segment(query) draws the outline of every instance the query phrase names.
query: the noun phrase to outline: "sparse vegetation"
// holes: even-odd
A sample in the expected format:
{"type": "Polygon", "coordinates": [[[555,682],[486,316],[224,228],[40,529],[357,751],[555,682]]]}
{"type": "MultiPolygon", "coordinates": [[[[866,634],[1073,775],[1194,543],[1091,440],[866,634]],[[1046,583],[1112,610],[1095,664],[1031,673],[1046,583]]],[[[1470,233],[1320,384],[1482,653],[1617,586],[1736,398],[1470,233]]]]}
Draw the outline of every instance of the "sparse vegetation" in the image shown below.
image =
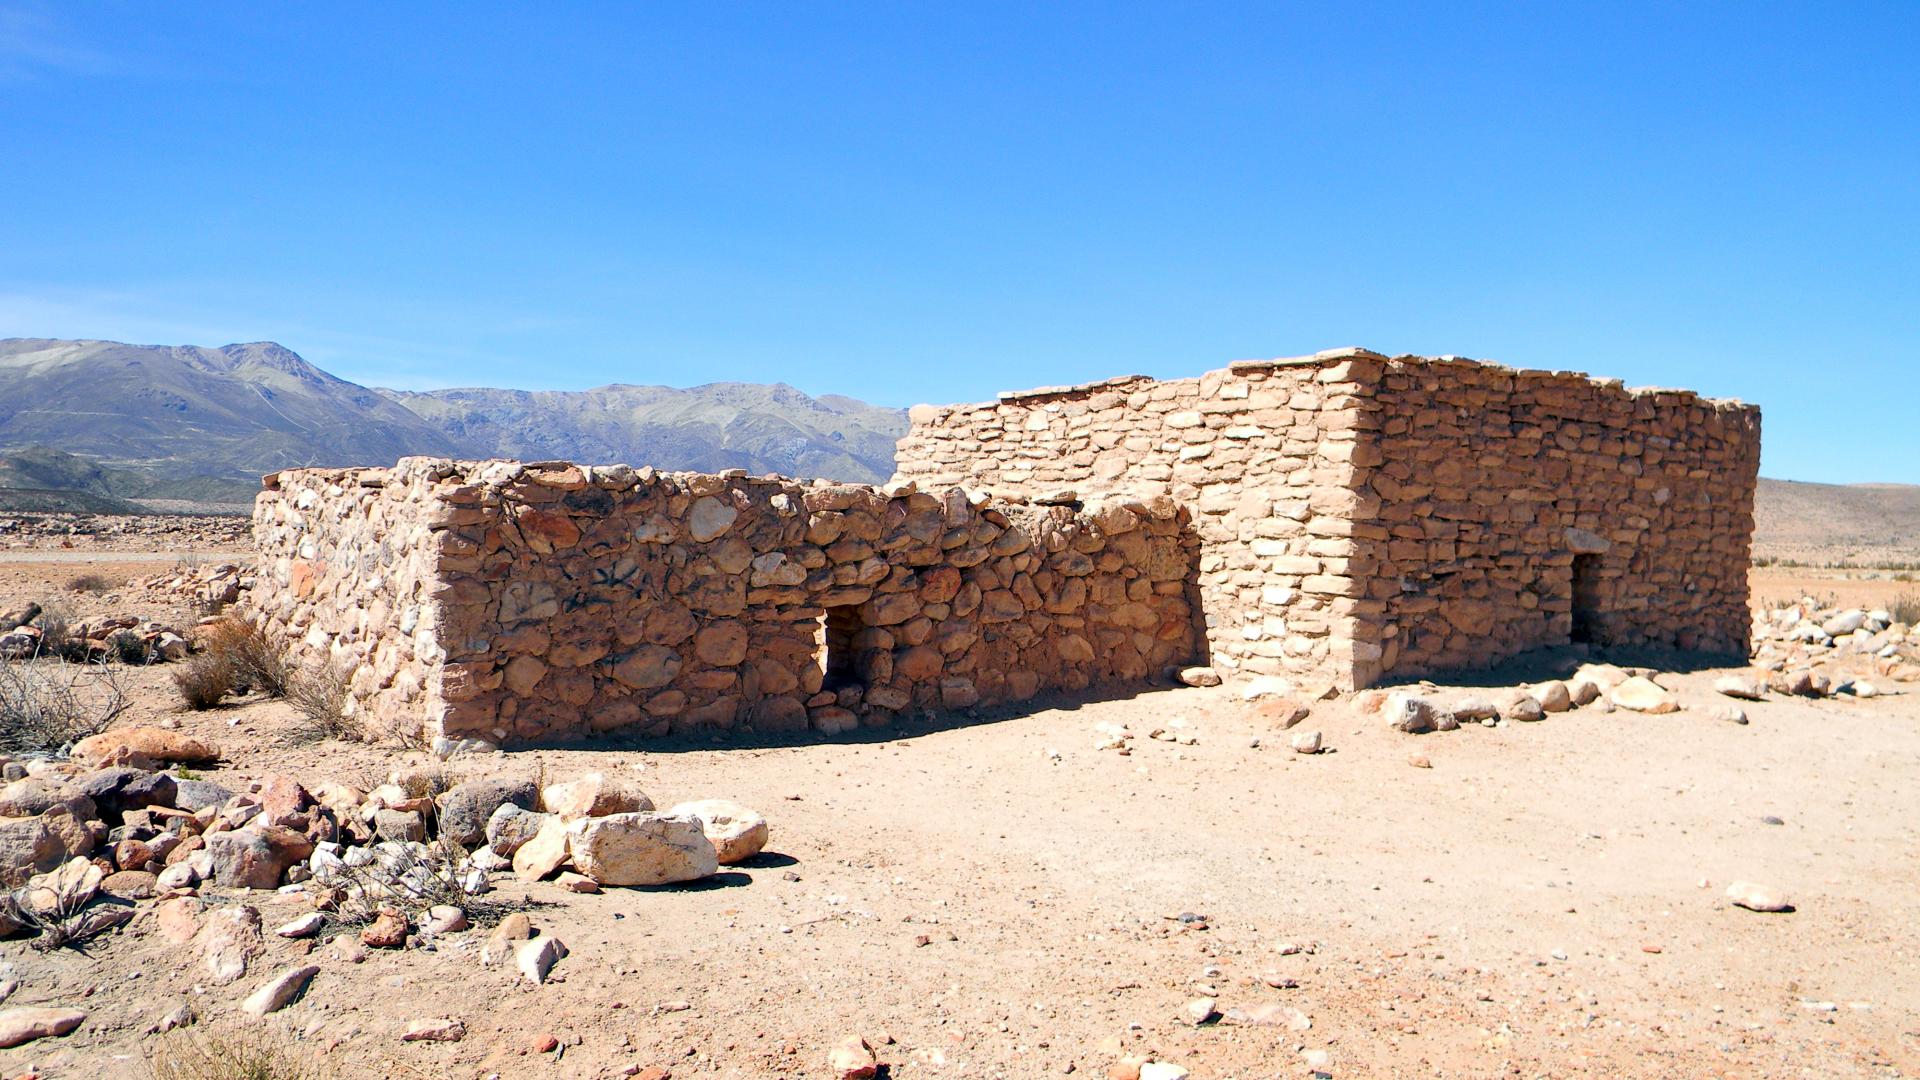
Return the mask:
{"type": "Polygon", "coordinates": [[[391,907],[406,913],[411,921],[419,921],[431,907],[446,905],[459,907],[472,913],[476,901],[463,882],[461,868],[469,854],[461,845],[440,837],[429,844],[429,855],[423,858],[411,845],[399,845],[380,851],[374,861],[358,866],[344,864],[332,871],[328,881],[340,889],[339,899],[329,916],[343,926],[362,926],[373,922],[382,907],[391,907]]]}
{"type": "Polygon", "coordinates": [[[203,651],[192,656],[172,674],[173,681],[187,707],[197,711],[213,708],[236,688],[234,667],[230,655],[211,651],[203,651]]]}
{"type": "Polygon", "coordinates": [[[265,1029],[251,1028],[242,1030],[170,1033],[156,1042],[146,1063],[149,1080],[329,1080],[334,1075],[301,1052],[282,1044],[265,1029]]]}
{"type": "Polygon", "coordinates": [[[20,661],[0,659],[0,752],[59,752],[82,738],[105,729],[129,704],[116,669],[100,663],[77,668],[42,658],[20,661]]]}
{"type": "Polygon", "coordinates": [[[366,738],[366,733],[358,719],[347,714],[348,680],[346,675],[335,666],[330,665],[317,669],[299,672],[287,681],[285,697],[303,720],[296,732],[299,741],[319,741],[325,739],[356,741],[366,738]]]}
{"type": "Polygon", "coordinates": [[[36,932],[29,946],[38,952],[49,952],[65,946],[78,946],[110,929],[123,925],[131,919],[133,911],[130,906],[119,904],[95,904],[93,890],[71,891],[57,886],[46,888],[21,888],[0,896],[0,910],[18,924],[36,932]]]}
{"type": "Polygon", "coordinates": [[[1902,595],[1891,602],[1888,607],[1888,611],[1896,622],[1904,623],[1910,626],[1920,625],[1920,593],[1910,592],[1902,595]]]}
{"type": "Polygon", "coordinates": [[[276,698],[286,696],[292,674],[279,649],[254,623],[228,617],[201,630],[200,645],[202,653],[222,656],[231,670],[235,690],[258,690],[276,698]]]}
{"type": "Polygon", "coordinates": [[[138,634],[125,630],[111,634],[107,640],[110,656],[121,663],[133,666],[142,666],[152,663],[155,658],[154,651],[147,641],[138,634]]]}
{"type": "Polygon", "coordinates": [[[71,614],[63,606],[49,605],[43,609],[37,620],[41,633],[38,649],[39,656],[51,657],[75,663],[85,663],[88,659],[86,643],[73,635],[71,614]]]}
{"type": "Polygon", "coordinates": [[[98,574],[90,573],[74,577],[68,583],[69,591],[97,594],[105,593],[119,587],[124,582],[98,574]]]}

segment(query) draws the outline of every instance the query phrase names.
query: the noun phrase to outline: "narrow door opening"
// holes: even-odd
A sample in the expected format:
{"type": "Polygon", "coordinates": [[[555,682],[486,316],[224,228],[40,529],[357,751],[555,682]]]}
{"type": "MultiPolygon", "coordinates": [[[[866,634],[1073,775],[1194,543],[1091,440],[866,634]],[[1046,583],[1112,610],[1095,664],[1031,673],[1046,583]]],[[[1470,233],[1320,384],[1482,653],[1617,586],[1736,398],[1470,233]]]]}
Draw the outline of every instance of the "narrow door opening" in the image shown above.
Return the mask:
{"type": "Polygon", "coordinates": [[[864,627],[856,606],[827,607],[822,618],[822,646],[821,659],[823,674],[822,690],[836,691],[849,687],[864,685],[865,679],[858,662],[855,643],[858,634],[864,627]]]}
{"type": "Polygon", "coordinates": [[[1600,556],[1593,554],[1575,554],[1572,568],[1572,616],[1571,641],[1578,643],[1599,644],[1601,635],[1600,616],[1601,612],[1600,569],[1600,556]]]}

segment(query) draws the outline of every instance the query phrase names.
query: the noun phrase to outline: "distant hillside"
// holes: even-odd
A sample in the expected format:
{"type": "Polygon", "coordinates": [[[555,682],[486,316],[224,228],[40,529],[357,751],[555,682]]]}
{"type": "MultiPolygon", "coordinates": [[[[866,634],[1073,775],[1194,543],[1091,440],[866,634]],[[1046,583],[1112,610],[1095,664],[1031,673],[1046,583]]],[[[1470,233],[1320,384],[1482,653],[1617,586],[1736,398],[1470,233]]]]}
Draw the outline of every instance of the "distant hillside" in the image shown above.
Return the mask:
{"type": "Polygon", "coordinates": [[[1883,484],[1835,485],[1762,479],[1756,495],[1755,558],[1809,563],[1850,562],[1861,564],[1920,563],[1920,486],[1883,484]]]}
{"type": "Polygon", "coordinates": [[[752,472],[871,481],[890,476],[894,441],[906,430],[905,412],[832,396],[815,399],[788,386],[720,383],[683,390],[619,385],[578,392],[471,389],[412,393],[372,389],[337,378],[275,343],[264,342],[211,348],[132,345],[90,340],[0,339],[0,450],[49,447],[90,459],[124,475],[109,492],[87,477],[0,485],[86,492],[124,498],[250,503],[262,473],[305,465],[384,465],[406,455],[567,459],[691,470],[747,469],[752,472]]]}
{"type": "Polygon", "coordinates": [[[895,444],[908,428],[904,413],[832,395],[816,399],[784,384],[713,383],[686,389],[651,386],[611,385],[580,392],[459,389],[419,392],[380,391],[433,424],[456,443],[488,447],[493,456],[648,464],[670,469],[711,472],[740,467],[755,473],[879,482],[892,475],[895,444]]]}

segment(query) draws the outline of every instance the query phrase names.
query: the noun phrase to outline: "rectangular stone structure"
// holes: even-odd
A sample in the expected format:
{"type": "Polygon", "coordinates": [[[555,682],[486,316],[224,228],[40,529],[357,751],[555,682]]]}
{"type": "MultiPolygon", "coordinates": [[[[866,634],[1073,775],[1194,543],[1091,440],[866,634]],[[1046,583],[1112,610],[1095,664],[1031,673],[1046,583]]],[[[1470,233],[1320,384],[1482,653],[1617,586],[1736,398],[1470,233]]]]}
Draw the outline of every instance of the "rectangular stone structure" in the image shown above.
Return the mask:
{"type": "Polygon", "coordinates": [[[915,408],[898,453],[898,478],[1005,495],[1170,498],[1192,511],[1208,662],[1229,680],[1273,675],[1315,692],[1495,664],[1528,649],[1583,640],[1603,645],[1658,645],[1744,657],[1749,644],[1748,575],[1761,418],[1757,407],[1676,390],[1638,389],[1572,372],[1527,371],[1457,358],[1393,357],[1348,347],[1302,357],[1243,362],[1194,378],[1162,382],[1139,376],[1001,395],[989,404],[915,408]]]}

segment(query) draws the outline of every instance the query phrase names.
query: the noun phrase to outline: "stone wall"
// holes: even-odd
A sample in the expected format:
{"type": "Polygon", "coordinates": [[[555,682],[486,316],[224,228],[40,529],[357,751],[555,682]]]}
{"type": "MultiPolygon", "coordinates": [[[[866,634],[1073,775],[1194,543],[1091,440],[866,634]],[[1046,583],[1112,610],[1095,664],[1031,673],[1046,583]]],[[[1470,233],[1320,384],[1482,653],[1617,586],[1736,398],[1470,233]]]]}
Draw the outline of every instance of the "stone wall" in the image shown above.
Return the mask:
{"type": "Polygon", "coordinates": [[[742,725],[761,731],[842,730],[911,708],[954,708],[1024,699],[1045,691],[1137,685],[1191,659],[1198,646],[1192,595],[1197,542],[1185,509],[1169,498],[1118,498],[1084,508],[994,502],[956,489],[926,494],[907,482],[880,489],[732,475],[660,474],[648,469],[404,459],[392,470],[295,470],[269,477],[254,516],[267,570],[256,606],[302,661],[351,669],[354,704],[383,725],[417,716],[430,734],[516,744],[619,730],[651,735],[742,725]]]}
{"type": "Polygon", "coordinates": [[[1229,677],[1274,673],[1308,686],[1363,687],[1384,678],[1490,665],[1526,649],[1581,637],[1602,644],[1663,644],[1717,651],[1743,652],[1747,635],[1746,578],[1759,447],[1759,410],[1679,391],[1626,389],[1616,380],[1342,349],[1299,358],[1238,363],[1195,379],[1159,382],[1141,376],[1003,395],[992,404],[916,408],[898,453],[900,477],[1036,498],[1163,493],[1191,507],[1200,540],[1199,588],[1212,664],[1229,677]]]}
{"type": "Polygon", "coordinates": [[[1190,508],[1202,548],[1197,575],[1210,663],[1227,675],[1281,674],[1300,684],[1352,687],[1354,606],[1369,568],[1354,561],[1351,550],[1362,419],[1358,396],[1372,389],[1360,381],[1349,350],[1291,365],[1256,365],[1163,383],[1140,376],[1002,395],[990,404],[915,408],[897,455],[899,478],[1032,498],[1169,497],[1190,508]]]}
{"type": "Polygon", "coordinates": [[[1635,389],[1574,373],[1523,371],[1469,361],[1403,358],[1380,364],[1368,404],[1380,444],[1359,499],[1375,525],[1363,554],[1373,569],[1356,636],[1381,650],[1371,672],[1363,662],[1359,681],[1484,666],[1530,648],[1581,639],[1602,645],[1660,645],[1745,656],[1750,626],[1747,580],[1761,429],[1758,409],[1675,390],[1635,389]]]}

